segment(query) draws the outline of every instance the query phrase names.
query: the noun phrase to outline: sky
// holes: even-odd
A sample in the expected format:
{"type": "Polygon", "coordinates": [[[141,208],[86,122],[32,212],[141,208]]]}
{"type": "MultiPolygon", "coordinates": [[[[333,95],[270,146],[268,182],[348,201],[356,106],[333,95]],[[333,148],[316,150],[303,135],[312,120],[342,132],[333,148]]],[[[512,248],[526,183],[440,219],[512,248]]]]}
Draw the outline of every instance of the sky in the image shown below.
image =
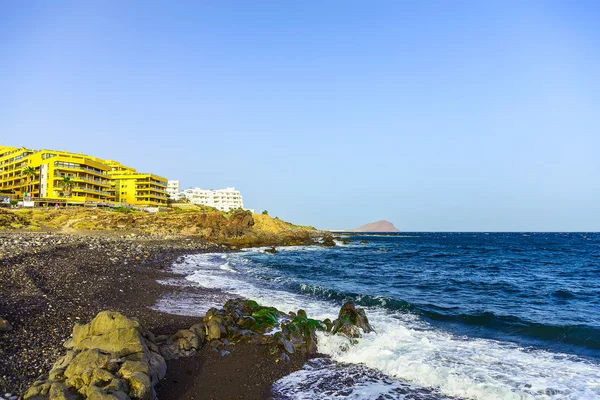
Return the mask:
{"type": "Polygon", "coordinates": [[[183,187],[221,188],[232,185],[242,191],[245,206],[300,224],[308,224],[324,229],[348,229],[385,218],[404,231],[600,231],[600,3],[593,1],[422,1],[174,1],[0,1],[0,145],[73,151],[116,160],[138,169],[181,181],[183,187]]]}

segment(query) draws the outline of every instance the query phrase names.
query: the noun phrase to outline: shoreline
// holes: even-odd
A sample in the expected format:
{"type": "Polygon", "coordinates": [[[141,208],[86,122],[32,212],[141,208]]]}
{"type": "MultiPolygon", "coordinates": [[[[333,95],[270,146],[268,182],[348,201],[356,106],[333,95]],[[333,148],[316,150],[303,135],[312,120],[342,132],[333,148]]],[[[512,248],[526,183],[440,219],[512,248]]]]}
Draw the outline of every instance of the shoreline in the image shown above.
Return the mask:
{"type": "MultiPolygon", "coordinates": [[[[203,316],[185,316],[158,311],[154,307],[162,296],[186,294],[212,294],[211,290],[189,285],[184,286],[160,284],[160,280],[181,279],[182,275],[171,272],[171,265],[186,254],[229,251],[223,246],[188,236],[161,238],[112,232],[86,234],[82,233],[73,234],[12,231],[0,233],[0,294],[0,316],[10,322],[12,330],[0,334],[0,393],[22,394],[35,381],[49,372],[53,364],[64,352],[63,342],[71,336],[71,330],[76,322],[87,323],[100,311],[109,309],[120,312],[130,318],[137,318],[144,327],[158,335],[171,334],[201,321],[203,316]]],[[[167,376],[157,387],[159,398],[264,399],[269,397],[272,385],[278,379],[302,367],[308,356],[295,354],[286,365],[278,364],[263,346],[242,343],[231,346],[231,353],[224,357],[207,346],[192,358],[168,361],[167,376]]],[[[224,298],[235,298],[220,291],[214,291],[224,298]]]]}

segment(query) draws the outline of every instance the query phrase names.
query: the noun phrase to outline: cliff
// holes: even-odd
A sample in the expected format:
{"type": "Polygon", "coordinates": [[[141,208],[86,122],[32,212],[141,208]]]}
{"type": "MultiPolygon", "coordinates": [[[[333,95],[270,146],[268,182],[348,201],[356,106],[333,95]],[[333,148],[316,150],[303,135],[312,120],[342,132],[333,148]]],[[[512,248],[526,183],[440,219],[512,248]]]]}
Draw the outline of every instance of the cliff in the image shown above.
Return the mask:
{"type": "Polygon", "coordinates": [[[194,236],[208,241],[239,247],[270,245],[289,245],[312,244],[318,233],[314,228],[299,226],[265,215],[259,215],[240,210],[226,213],[204,207],[197,207],[185,209],[172,209],[167,212],[151,213],[126,209],[106,210],[98,209],[76,208],[55,210],[51,208],[21,209],[15,210],[0,210],[0,229],[38,231],[52,231],[64,233],[74,233],[86,231],[109,231],[118,234],[130,234],[154,236],[158,238],[167,236],[194,236]]]}

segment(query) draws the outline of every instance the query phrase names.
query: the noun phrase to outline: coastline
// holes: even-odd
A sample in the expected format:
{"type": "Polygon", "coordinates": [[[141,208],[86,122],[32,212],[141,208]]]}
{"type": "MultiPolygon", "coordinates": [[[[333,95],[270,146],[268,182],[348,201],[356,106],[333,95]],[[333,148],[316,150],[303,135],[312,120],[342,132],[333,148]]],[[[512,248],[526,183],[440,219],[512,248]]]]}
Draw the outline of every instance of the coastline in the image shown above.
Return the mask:
{"type": "MultiPolygon", "coordinates": [[[[183,277],[170,271],[171,265],[182,256],[194,253],[228,251],[223,246],[186,236],[158,239],[150,236],[103,232],[84,234],[38,233],[14,231],[0,233],[0,294],[0,315],[12,324],[12,331],[0,332],[0,387],[2,393],[22,394],[34,381],[47,374],[64,351],[63,342],[70,337],[75,322],[87,323],[100,311],[109,309],[120,312],[130,318],[137,318],[144,327],[158,335],[171,334],[201,321],[202,317],[184,316],[162,312],[152,308],[162,296],[186,294],[207,294],[210,290],[192,286],[165,285],[158,282],[183,277]]],[[[264,399],[269,397],[272,384],[278,379],[302,367],[307,358],[301,354],[294,355],[286,365],[278,364],[264,347],[248,344],[232,345],[231,353],[224,357],[207,346],[191,359],[167,361],[167,377],[156,386],[160,399],[199,398],[222,399],[231,398],[264,399]]]]}

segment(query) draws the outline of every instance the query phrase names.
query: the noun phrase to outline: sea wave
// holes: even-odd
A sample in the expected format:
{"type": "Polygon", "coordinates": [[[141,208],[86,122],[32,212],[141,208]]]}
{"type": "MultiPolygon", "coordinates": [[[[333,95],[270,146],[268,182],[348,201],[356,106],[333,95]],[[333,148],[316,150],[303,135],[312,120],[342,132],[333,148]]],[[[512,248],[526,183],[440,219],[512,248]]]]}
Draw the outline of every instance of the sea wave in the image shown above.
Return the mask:
{"type": "MultiPolygon", "coordinates": [[[[186,257],[185,262],[194,267],[187,279],[205,287],[219,289],[237,296],[251,298],[267,306],[274,306],[284,312],[295,311],[303,307],[312,318],[335,318],[341,302],[351,297],[365,308],[376,333],[366,334],[355,345],[348,348],[343,337],[319,334],[319,352],[329,355],[336,365],[323,367],[333,377],[345,367],[354,371],[353,380],[346,382],[346,391],[341,387],[332,387],[318,394],[314,388],[320,384],[317,375],[329,376],[322,371],[315,375],[309,368],[280,382],[276,388],[281,398],[323,399],[334,393],[339,397],[354,398],[386,398],[386,393],[393,398],[419,398],[407,397],[397,390],[409,390],[414,386],[425,395],[480,399],[577,399],[600,398],[600,365],[573,355],[525,347],[509,342],[455,335],[430,324],[424,316],[437,314],[443,317],[453,310],[432,306],[426,312],[419,306],[391,298],[336,292],[326,288],[307,285],[296,290],[290,287],[290,282],[278,282],[259,280],[251,271],[260,276],[260,264],[249,266],[243,263],[244,253],[236,253],[224,257],[207,254],[186,257]],[[236,272],[220,268],[227,262],[236,272]],[[297,384],[299,380],[314,383],[307,386],[297,384]],[[374,373],[383,379],[370,379],[374,373]]],[[[481,313],[481,315],[453,317],[481,324],[507,323],[516,326],[524,322],[481,313]]]]}
{"type": "Polygon", "coordinates": [[[517,337],[526,336],[535,339],[560,342],[560,343],[586,347],[592,349],[600,350],[600,329],[584,325],[560,325],[542,324],[530,321],[514,316],[498,315],[492,312],[478,312],[470,314],[460,313],[457,307],[442,307],[432,304],[415,304],[402,300],[384,296],[375,296],[353,293],[341,292],[321,286],[316,285],[298,284],[297,288],[301,293],[325,299],[342,302],[351,300],[364,307],[384,307],[392,311],[408,312],[424,317],[428,320],[433,321],[457,323],[492,329],[517,337]]]}

